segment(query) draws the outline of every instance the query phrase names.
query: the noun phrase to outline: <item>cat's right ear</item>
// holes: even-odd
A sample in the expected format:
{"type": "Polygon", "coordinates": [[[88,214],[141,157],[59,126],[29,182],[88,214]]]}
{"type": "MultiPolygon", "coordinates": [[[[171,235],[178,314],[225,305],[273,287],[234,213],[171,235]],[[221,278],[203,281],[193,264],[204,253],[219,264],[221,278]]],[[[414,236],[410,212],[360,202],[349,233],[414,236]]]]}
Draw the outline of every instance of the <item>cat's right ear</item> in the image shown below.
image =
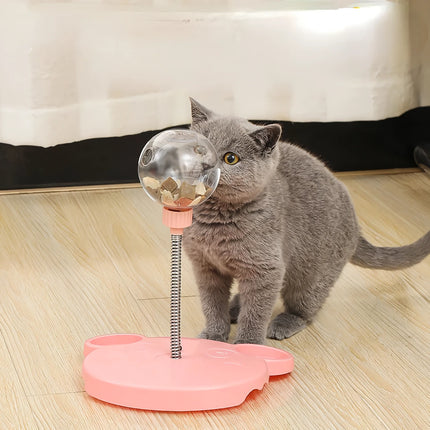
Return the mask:
{"type": "Polygon", "coordinates": [[[192,121],[192,125],[198,124],[198,123],[206,121],[211,118],[215,114],[192,98],[190,96],[191,107],[192,121]]]}
{"type": "Polygon", "coordinates": [[[264,126],[260,127],[249,135],[259,146],[264,154],[270,154],[273,150],[278,141],[281,136],[282,130],[281,126],[278,124],[271,124],[264,126]]]}

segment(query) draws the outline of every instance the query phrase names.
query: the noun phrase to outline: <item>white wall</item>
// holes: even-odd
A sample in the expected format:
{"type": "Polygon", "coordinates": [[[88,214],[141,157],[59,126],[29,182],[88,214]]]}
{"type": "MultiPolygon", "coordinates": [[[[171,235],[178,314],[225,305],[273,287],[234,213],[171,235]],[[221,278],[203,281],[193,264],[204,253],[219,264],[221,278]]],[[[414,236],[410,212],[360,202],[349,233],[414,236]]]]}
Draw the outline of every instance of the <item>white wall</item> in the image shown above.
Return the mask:
{"type": "Polygon", "coordinates": [[[341,121],[379,119],[396,116],[413,107],[430,104],[430,1],[412,0],[411,15],[406,0],[390,1],[305,0],[253,1],[93,0],[0,0],[0,142],[46,146],[98,137],[131,134],[190,122],[188,96],[192,96],[215,110],[255,119],[306,121],[341,121]]]}

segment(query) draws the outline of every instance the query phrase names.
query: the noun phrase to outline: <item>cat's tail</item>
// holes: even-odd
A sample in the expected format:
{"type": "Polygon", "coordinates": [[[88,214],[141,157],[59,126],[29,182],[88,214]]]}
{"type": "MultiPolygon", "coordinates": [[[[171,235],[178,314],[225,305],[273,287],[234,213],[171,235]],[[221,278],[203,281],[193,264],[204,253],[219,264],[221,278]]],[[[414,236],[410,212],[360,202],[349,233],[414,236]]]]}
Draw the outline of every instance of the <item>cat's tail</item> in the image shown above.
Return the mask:
{"type": "Polygon", "coordinates": [[[352,264],[367,268],[389,270],[394,270],[406,268],[416,264],[423,260],[426,256],[430,254],[430,231],[421,238],[412,244],[400,247],[378,247],[374,246],[361,236],[359,239],[357,248],[351,260],[352,264]]]}

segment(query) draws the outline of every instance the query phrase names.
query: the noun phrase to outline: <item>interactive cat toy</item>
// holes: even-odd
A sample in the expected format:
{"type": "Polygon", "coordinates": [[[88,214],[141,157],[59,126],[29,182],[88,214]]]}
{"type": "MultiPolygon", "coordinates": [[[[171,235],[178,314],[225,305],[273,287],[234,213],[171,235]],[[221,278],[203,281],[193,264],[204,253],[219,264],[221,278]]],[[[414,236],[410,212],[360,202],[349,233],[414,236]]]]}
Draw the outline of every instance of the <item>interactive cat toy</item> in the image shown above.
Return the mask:
{"type": "Polygon", "coordinates": [[[171,130],[157,134],[144,147],[139,159],[138,172],[143,187],[150,197],[163,205],[163,223],[171,229],[171,297],[170,338],[149,338],[135,334],[119,334],[95,337],[86,341],[84,348],[83,376],[87,393],[91,396],[110,403],[133,408],[166,411],[188,411],[217,409],[240,405],[249,393],[255,389],[261,390],[271,376],[292,372],[294,364],[292,355],[285,351],[261,345],[245,344],[234,345],[203,339],[181,338],[180,329],[181,247],[183,229],[192,224],[192,208],[209,198],[218,184],[220,173],[216,153],[211,143],[203,136],[188,130],[171,130]]]}

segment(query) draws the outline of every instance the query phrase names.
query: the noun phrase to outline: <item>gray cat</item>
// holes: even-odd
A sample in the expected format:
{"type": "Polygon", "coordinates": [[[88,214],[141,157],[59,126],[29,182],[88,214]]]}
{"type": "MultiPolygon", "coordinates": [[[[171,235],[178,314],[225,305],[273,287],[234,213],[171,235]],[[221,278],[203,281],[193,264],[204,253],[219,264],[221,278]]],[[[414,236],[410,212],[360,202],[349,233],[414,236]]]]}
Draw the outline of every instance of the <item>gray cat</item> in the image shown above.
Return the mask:
{"type": "Polygon", "coordinates": [[[345,187],[320,161],[302,149],[284,142],[278,142],[282,128],[276,124],[257,126],[244,119],[217,115],[191,98],[192,114],[191,128],[207,137],[214,145],[222,162],[220,183],[211,198],[194,209],[194,223],[184,231],[184,248],[192,262],[207,326],[199,337],[227,342],[231,323],[239,323],[235,343],[264,343],[266,336],[280,340],[291,336],[304,328],[315,316],[348,261],[363,267],[389,270],[405,268],[419,262],[430,253],[430,232],[411,245],[397,248],[374,247],[362,237],[351,200],[345,187]],[[280,292],[286,309],[269,323],[274,304],[280,292]],[[239,283],[239,293],[230,301],[230,290],[234,277],[239,283]]]}

